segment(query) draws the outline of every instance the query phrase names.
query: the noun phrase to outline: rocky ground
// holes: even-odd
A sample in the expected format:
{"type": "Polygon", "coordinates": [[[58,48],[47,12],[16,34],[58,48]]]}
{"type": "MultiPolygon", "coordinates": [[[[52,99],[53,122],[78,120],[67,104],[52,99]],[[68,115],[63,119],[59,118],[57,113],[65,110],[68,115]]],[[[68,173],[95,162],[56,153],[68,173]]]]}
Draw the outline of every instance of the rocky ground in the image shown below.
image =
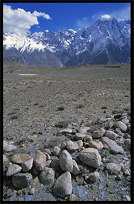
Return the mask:
{"type": "Polygon", "coordinates": [[[131,157],[130,153],[131,141],[131,134],[130,130],[131,126],[130,91],[130,65],[113,66],[97,65],[89,65],[65,68],[54,68],[32,67],[25,66],[9,62],[11,63],[4,63],[3,86],[3,166],[3,200],[6,201],[103,201],[131,201],[130,189],[131,179],[131,171],[130,167],[131,157]],[[38,74],[36,75],[19,75],[19,74],[38,74]]]}

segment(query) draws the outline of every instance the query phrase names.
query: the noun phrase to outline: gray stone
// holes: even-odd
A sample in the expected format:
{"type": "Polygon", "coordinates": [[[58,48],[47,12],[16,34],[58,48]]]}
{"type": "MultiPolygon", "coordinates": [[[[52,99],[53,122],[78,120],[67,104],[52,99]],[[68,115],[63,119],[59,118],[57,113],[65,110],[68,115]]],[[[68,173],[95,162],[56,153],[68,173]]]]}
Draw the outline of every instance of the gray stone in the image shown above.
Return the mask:
{"type": "Polygon", "coordinates": [[[75,136],[76,140],[81,140],[85,138],[86,138],[86,134],[84,133],[76,133],[76,134],[75,136]]]}
{"type": "Polygon", "coordinates": [[[92,137],[96,139],[100,138],[101,137],[100,132],[101,131],[94,131],[92,137]]]}
{"type": "Polygon", "coordinates": [[[83,149],[79,155],[79,157],[82,163],[83,162],[84,164],[88,164],[87,165],[92,167],[97,168],[100,166],[101,162],[101,157],[97,149],[91,148],[85,148],[84,151],[83,149]]]}
{"type": "Polygon", "coordinates": [[[66,142],[66,148],[69,152],[73,152],[77,150],[78,148],[78,144],[77,143],[70,140],[66,142]]]}
{"type": "Polygon", "coordinates": [[[33,166],[32,169],[32,174],[35,175],[35,176],[39,174],[38,170],[33,166]]]}
{"type": "Polygon", "coordinates": [[[121,170],[121,166],[117,164],[113,163],[107,163],[106,168],[110,174],[119,174],[117,173],[121,170]]]}
{"type": "Polygon", "coordinates": [[[9,142],[7,140],[3,140],[3,149],[4,147],[4,146],[9,145],[9,142]]]}
{"type": "Polygon", "coordinates": [[[7,157],[3,154],[3,163],[8,163],[9,161],[7,157]]]}
{"type": "Polygon", "coordinates": [[[72,158],[70,154],[67,150],[62,150],[59,158],[59,162],[60,166],[63,171],[67,171],[72,172],[73,170],[73,163],[72,158]]]}
{"type": "Polygon", "coordinates": [[[18,153],[14,154],[11,158],[11,161],[12,163],[21,164],[29,160],[30,158],[31,157],[27,154],[18,153]]]}
{"type": "Polygon", "coordinates": [[[117,140],[116,139],[118,135],[119,134],[117,134],[114,132],[110,130],[108,130],[107,132],[106,130],[105,136],[113,140],[117,140]]]}
{"type": "Polygon", "coordinates": [[[131,144],[131,140],[129,139],[125,139],[125,144],[126,146],[130,146],[131,144]]]}
{"type": "Polygon", "coordinates": [[[77,201],[78,200],[78,196],[74,194],[71,194],[69,198],[69,201],[77,201]]]}
{"type": "Polygon", "coordinates": [[[103,144],[99,141],[100,142],[90,141],[88,142],[89,146],[89,147],[96,148],[94,149],[101,150],[103,148],[103,144]]]}
{"type": "Polygon", "coordinates": [[[50,155],[51,155],[51,151],[50,150],[46,148],[45,150],[44,148],[44,153],[46,153],[50,155]]]}
{"type": "Polygon", "coordinates": [[[92,141],[92,136],[91,135],[87,135],[86,140],[87,141],[92,141]]]}
{"type": "Polygon", "coordinates": [[[33,158],[31,158],[31,159],[23,163],[22,162],[21,168],[22,166],[22,171],[25,172],[27,172],[32,168],[33,164],[33,158]]]}
{"type": "Polygon", "coordinates": [[[53,160],[50,160],[46,161],[46,167],[49,167],[52,161],[53,160]]]}
{"type": "Polygon", "coordinates": [[[28,186],[30,183],[32,179],[32,175],[29,173],[17,173],[19,174],[15,174],[12,178],[12,182],[14,187],[21,189],[22,188],[28,187],[28,186]]]}
{"type": "Polygon", "coordinates": [[[83,144],[82,140],[78,140],[75,142],[78,146],[78,150],[81,150],[83,148],[83,144]]]}
{"type": "Polygon", "coordinates": [[[128,123],[129,125],[129,122],[128,117],[127,119],[126,117],[122,119],[122,122],[127,125],[128,123]]]}
{"type": "Polygon", "coordinates": [[[43,171],[46,165],[46,155],[42,152],[38,150],[37,150],[35,154],[34,160],[34,164],[35,168],[39,171],[43,171]]]}
{"type": "Polygon", "coordinates": [[[55,173],[53,169],[51,168],[47,168],[46,166],[42,172],[41,172],[39,176],[40,180],[40,182],[44,184],[44,185],[51,186],[54,184],[55,173]]]}
{"type": "Polygon", "coordinates": [[[104,145],[104,147],[108,149],[114,154],[119,154],[117,153],[123,154],[124,152],[123,148],[116,143],[116,142],[112,140],[107,137],[102,137],[101,140],[104,145]]]}
{"type": "Polygon", "coordinates": [[[54,185],[53,192],[55,195],[60,197],[63,198],[66,196],[71,194],[72,192],[72,183],[70,171],[69,173],[68,171],[66,172],[57,178],[57,179],[54,185]]]}
{"type": "Polygon", "coordinates": [[[35,193],[36,189],[34,188],[32,188],[29,192],[30,195],[33,195],[35,193]]]}
{"type": "Polygon", "coordinates": [[[19,165],[15,164],[11,164],[11,162],[8,167],[8,169],[6,173],[6,176],[12,176],[22,171],[20,170],[22,169],[19,165]]]}
{"type": "Polygon", "coordinates": [[[127,201],[131,201],[130,196],[126,195],[125,197],[127,201]]]}
{"type": "Polygon", "coordinates": [[[90,131],[91,128],[89,127],[81,127],[80,129],[80,133],[85,134],[90,131]]]}
{"type": "Polygon", "coordinates": [[[9,152],[12,151],[16,150],[18,148],[14,145],[11,144],[3,146],[3,151],[9,152]]]}
{"type": "Polygon", "coordinates": [[[89,180],[94,183],[95,182],[99,179],[99,175],[100,176],[98,172],[94,172],[89,175],[89,180]]]}
{"type": "Polygon", "coordinates": [[[74,176],[75,175],[79,174],[80,170],[75,160],[73,160],[73,171],[71,172],[74,176]]]}
{"type": "Polygon", "coordinates": [[[105,129],[104,128],[100,128],[99,130],[100,136],[101,138],[105,133],[105,129]]]}
{"type": "Polygon", "coordinates": [[[115,123],[115,125],[118,129],[119,127],[122,132],[126,132],[127,130],[127,126],[121,121],[119,121],[115,123]]]}
{"type": "Polygon", "coordinates": [[[55,156],[59,155],[61,149],[57,146],[55,146],[53,151],[53,155],[55,155],[55,156]]]}
{"type": "Polygon", "coordinates": [[[66,148],[66,142],[62,142],[60,146],[60,147],[62,150],[66,148]]]}
{"type": "Polygon", "coordinates": [[[65,134],[71,134],[72,133],[72,129],[68,127],[69,128],[66,128],[62,130],[59,131],[59,133],[67,135],[65,134]]]}

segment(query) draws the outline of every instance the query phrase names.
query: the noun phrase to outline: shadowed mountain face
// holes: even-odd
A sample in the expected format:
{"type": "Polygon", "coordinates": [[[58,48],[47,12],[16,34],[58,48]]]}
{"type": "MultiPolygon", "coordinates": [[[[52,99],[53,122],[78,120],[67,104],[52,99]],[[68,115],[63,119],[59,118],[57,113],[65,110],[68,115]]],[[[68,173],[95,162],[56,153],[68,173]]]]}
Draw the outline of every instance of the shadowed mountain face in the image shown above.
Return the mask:
{"type": "Polygon", "coordinates": [[[130,63],[130,21],[122,21],[118,22],[115,18],[103,21],[101,20],[96,21],[92,26],[78,30],[77,32],[71,29],[61,32],[49,32],[51,31],[35,33],[27,36],[18,36],[17,34],[13,34],[5,33],[4,37],[3,46],[4,44],[3,52],[3,56],[5,61],[14,61],[28,65],[36,66],[39,65],[44,66],[63,67],[75,65],[88,64],[111,64],[130,63]]]}

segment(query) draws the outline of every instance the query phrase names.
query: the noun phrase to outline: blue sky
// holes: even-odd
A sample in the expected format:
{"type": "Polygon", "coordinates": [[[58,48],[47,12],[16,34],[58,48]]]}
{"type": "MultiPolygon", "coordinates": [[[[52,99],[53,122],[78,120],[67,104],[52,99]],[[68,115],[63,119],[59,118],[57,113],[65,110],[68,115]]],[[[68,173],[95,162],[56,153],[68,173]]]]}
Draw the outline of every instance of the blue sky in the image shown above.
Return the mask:
{"type": "Polygon", "coordinates": [[[96,20],[101,19],[105,20],[113,17],[119,20],[125,20],[130,19],[130,3],[4,3],[3,8],[4,6],[3,13],[3,22],[4,32],[12,32],[19,33],[23,35],[27,35],[27,33],[39,32],[43,32],[47,30],[54,32],[61,30],[62,31],[70,28],[76,30],[80,28],[89,26],[95,22],[96,20]]]}

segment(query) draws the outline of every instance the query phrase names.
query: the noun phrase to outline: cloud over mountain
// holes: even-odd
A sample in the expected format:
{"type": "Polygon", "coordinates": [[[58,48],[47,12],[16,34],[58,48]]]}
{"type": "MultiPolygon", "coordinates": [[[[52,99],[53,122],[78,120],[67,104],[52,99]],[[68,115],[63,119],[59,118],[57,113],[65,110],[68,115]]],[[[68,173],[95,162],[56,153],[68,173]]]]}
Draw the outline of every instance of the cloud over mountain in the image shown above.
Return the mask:
{"type": "Polygon", "coordinates": [[[43,12],[40,12],[34,11],[32,14],[29,10],[28,12],[23,9],[20,8],[12,10],[11,6],[4,5],[3,8],[3,27],[4,33],[16,33],[20,35],[27,35],[30,31],[31,26],[39,24],[37,16],[38,17],[42,17],[48,20],[52,18],[51,17],[43,12]]]}

